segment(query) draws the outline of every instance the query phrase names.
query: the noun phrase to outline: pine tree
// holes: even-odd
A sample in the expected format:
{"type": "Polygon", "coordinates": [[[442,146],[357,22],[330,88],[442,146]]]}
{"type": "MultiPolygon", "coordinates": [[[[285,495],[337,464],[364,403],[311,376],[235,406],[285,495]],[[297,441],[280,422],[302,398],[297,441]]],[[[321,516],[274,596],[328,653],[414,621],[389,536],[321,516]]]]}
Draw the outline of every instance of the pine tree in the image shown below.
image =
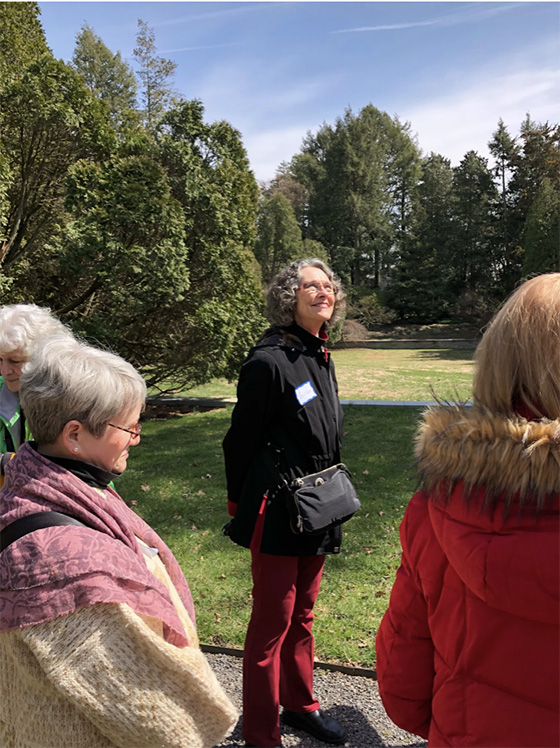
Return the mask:
{"type": "Polygon", "coordinates": [[[496,264],[494,229],[494,215],[498,194],[486,159],[480,156],[474,151],[469,151],[458,166],[454,170],[455,214],[455,263],[454,284],[457,295],[467,290],[473,294],[482,295],[494,281],[496,264]]]}
{"type": "Polygon", "coordinates": [[[514,208],[514,199],[510,183],[519,155],[520,149],[516,139],[511,137],[501,117],[497,129],[493,134],[492,140],[488,144],[489,149],[495,161],[493,172],[501,198],[496,205],[495,213],[496,223],[496,262],[497,282],[501,296],[506,296],[514,287],[519,278],[522,254],[520,244],[520,233],[518,229],[514,208]]]}
{"type": "Polygon", "coordinates": [[[90,26],[85,23],[76,38],[76,44],[72,60],[73,67],[84,79],[88,87],[96,97],[104,101],[108,108],[113,122],[117,125],[130,119],[132,111],[136,106],[136,80],[133,71],[127,63],[122,60],[120,52],[112,53],[90,26]]]}
{"type": "Polygon", "coordinates": [[[293,260],[302,256],[303,251],[302,236],[292,207],[288,199],[282,193],[277,193],[271,197],[261,201],[257,222],[257,237],[254,253],[261,266],[263,282],[268,283],[275,274],[284,266],[293,260]]]}
{"type": "Polygon", "coordinates": [[[14,79],[21,77],[27,65],[37,59],[42,55],[51,53],[46,41],[45,35],[39,20],[40,10],[37,2],[0,2],[0,86],[4,86],[14,79]]]}
{"type": "Polygon", "coordinates": [[[414,208],[410,219],[411,227],[401,250],[400,257],[394,270],[386,294],[387,304],[398,313],[400,318],[432,324],[450,313],[454,298],[450,285],[453,272],[454,256],[454,221],[455,209],[453,173],[449,160],[440,155],[433,153],[423,160],[414,208]]]}
{"type": "Polygon", "coordinates": [[[524,235],[525,260],[523,267],[523,276],[551,272],[560,272],[560,193],[553,185],[550,179],[544,178],[531,205],[527,218],[524,235]]]}
{"type": "Polygon", "coordinates": [[[136,38],[136,46],[133,52],[133,56],[139,66],[138,75],[142,84],[143,116],[145,124],[152,131],[167,109],[172,105],[174,98],[174,92],[171,81],[177,66],[174,61],[156,56],[155,35],[153,31],[143,20],[138,19],[138,32],[136,38]]]}

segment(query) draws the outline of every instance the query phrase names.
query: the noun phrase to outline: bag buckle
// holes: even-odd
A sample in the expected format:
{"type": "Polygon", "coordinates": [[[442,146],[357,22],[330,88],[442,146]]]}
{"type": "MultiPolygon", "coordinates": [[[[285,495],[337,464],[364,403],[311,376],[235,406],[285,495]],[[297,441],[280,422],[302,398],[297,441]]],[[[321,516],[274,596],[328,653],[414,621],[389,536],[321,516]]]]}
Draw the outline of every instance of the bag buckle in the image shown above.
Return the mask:
{"type": "Polygon", "coordinates": [[[321,477],[317,477],[314,484],[315,486],[319,486],[325,483],[325,480],[321,477]]]}

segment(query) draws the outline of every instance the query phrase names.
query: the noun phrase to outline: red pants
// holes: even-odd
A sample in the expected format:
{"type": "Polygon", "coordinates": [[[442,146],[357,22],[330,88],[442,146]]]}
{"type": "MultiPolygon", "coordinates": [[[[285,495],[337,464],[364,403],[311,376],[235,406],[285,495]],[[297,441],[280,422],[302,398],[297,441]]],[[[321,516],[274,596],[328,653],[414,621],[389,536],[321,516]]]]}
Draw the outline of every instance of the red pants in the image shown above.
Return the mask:
{"type": "Polygon", "coordinates": [[[313,607],[319,591],[325,556],[296,557],[265,554],[252,549],[253,607],[245,643],[243,666],[243,738],[249,743],[259,746],[280,746],[279,705],[293,712],[312,712],[320,706],[313,696],[314,643],[312,633],[313,607]]]}

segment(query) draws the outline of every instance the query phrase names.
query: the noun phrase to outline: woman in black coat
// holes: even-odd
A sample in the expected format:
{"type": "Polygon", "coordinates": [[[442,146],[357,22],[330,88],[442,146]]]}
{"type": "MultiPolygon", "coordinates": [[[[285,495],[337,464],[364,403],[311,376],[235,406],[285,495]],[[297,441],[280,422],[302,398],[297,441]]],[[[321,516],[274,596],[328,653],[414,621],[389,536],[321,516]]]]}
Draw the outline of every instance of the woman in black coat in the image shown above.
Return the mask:
{"type": "Polygon", "coordinates": [[[282,481],[316,472],[340,462],[342,417],[333,365],[326,347],[328,329],[342,317],[346,296],[331,269],[318,259],[297,260],[277,274],[267,290],[268,318],[272,325],[253,347],[241,369],[231,426],[223,442],[228,489],[228,511],[233,518],[227,531],[233,541],[252,550],[253,606],[244,651],[243,702],[243,736],[248,745],[269,748],[280,745],[279,705],[284,706],[283,721],[332,745],[346,742],[346,731],[334,720],[322,712],[313,694],[313,608],[319,589],[325,554],[339,552],[342,534],[340,525],[319,535],[295,534],[292,530],[285,497],[277,490],[282,481]]]}

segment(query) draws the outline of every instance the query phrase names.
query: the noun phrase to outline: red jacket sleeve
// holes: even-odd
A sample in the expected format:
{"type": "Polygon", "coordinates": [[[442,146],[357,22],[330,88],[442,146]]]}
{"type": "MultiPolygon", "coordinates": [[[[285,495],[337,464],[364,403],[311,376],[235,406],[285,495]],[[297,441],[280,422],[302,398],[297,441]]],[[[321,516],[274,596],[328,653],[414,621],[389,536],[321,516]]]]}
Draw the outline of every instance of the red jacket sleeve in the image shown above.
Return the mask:
{"type": "Polygon", "coordinates": [[[434,648],[428,623],[427,604],[418,580],[415,576],[408,545],[411,520],[415,526],[421,512],[425,511],[425,523],[429,523],[426,499],[416,494],[409,505],[400,528],[402,551],[401,563],[391,594],[389,606],[382,620],[376,639],[377,675],[380,694],[386,710],[392,721],[403,729],[427,739],[431,720],[431,706],[434,676],[434,648]]]}

